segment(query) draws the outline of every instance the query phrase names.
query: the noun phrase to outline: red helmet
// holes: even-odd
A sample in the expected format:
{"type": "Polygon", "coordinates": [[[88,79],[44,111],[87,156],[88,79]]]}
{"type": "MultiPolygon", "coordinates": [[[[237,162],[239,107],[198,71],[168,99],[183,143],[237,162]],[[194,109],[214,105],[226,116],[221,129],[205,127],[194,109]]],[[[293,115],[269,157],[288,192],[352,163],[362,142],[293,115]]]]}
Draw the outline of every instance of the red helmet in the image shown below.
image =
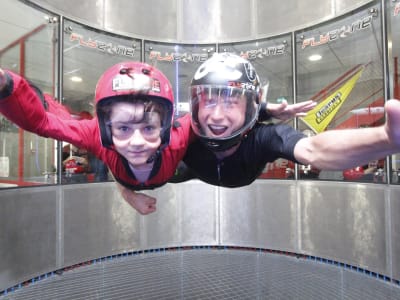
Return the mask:
{"type": "Polygon", "coordinates": [[[163,73],[154,67],[142,62],[123,62],[110,67],[100,78],[97,84],[95,94],[95,101],[96,109],[101,135],[102,146],[109,147],[113,144],[111,130],[107,123],[109,116],[106,111],[102,109],[103,106],[115,101],[140,99],[154,101],[161,105],[164,109],[162,117],[161,145],[165,146],[169,144],[173,113],[174,101],[172,87],[169,81],[163,73]]]}

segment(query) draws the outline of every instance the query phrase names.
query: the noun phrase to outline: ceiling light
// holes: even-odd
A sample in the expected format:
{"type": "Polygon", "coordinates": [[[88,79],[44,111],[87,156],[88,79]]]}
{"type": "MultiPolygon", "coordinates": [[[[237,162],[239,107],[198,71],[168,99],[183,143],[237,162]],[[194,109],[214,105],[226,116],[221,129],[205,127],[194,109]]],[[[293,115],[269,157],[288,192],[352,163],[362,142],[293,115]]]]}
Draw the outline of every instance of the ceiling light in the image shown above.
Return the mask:
{"type": "Polygon", "coordinates": [[[71,79],[70,80],[74,82],[82,82],[82,78],[77,76],[73,76],[69,78],[71,79]]]}
{"type": "Polygon", "coordinates": [[[310,56],[307,58],[311,61],[317,61],[321,59],[322,57],[322,56],[318,54],[315,54],[310,56]]]}

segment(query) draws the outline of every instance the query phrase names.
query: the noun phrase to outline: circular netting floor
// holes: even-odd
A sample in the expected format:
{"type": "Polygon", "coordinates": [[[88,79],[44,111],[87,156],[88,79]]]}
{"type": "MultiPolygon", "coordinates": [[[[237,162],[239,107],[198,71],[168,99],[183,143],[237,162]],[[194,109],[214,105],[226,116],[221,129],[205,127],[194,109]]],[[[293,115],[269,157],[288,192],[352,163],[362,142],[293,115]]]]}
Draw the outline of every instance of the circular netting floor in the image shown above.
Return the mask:
{"type": "Polygon", "coordinates": [[[23,287],[0,297],[0,299],[44,299],[85,299],[243,299],[346,299],[400,299],[400,286],[344,267],[285,255],[253,251],[238,250],[195,249],[191,250],[165,251],[122,257],[76,268],[23,287]]]}

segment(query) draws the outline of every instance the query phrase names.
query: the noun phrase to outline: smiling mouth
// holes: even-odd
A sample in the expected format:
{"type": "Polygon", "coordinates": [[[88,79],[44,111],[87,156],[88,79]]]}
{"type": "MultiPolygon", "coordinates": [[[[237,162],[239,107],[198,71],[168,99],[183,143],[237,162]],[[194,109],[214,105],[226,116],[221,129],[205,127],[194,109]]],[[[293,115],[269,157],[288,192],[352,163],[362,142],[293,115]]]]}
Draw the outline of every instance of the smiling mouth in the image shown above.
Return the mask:
{"type": "Polygon", "coordinates": [[[132,155],[143,155],[141,154],[148,152],[145,150],[132,150],[134,151],[130,151],[128,152],[132,155]]]}
{"type": "Polygon", "coordinates": [[[214,135],[219,136],[223,135],[227,130],[228,128],[227,126],[217,125],[208,125],[209,130],[214,134],[214,135]]]}

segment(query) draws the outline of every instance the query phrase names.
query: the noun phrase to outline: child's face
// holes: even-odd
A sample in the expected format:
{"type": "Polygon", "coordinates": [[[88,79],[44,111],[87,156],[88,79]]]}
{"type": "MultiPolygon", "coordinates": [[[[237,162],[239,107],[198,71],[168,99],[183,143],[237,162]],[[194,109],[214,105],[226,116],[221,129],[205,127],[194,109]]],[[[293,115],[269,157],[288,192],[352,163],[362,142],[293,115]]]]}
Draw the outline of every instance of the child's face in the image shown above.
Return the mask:
{"type": "Polygon", "coordinates": [[[161,132],[161,121],[159,113],[155,112],[144,112],[144,103],[139,103],[119,102],[112,106],[110,117],[110,121],[113,143],[116,151],[127,159],[130,164],[136,168],[145,167],[149,158],[156,152],[161,143],[160,130],[161,132]]]}

